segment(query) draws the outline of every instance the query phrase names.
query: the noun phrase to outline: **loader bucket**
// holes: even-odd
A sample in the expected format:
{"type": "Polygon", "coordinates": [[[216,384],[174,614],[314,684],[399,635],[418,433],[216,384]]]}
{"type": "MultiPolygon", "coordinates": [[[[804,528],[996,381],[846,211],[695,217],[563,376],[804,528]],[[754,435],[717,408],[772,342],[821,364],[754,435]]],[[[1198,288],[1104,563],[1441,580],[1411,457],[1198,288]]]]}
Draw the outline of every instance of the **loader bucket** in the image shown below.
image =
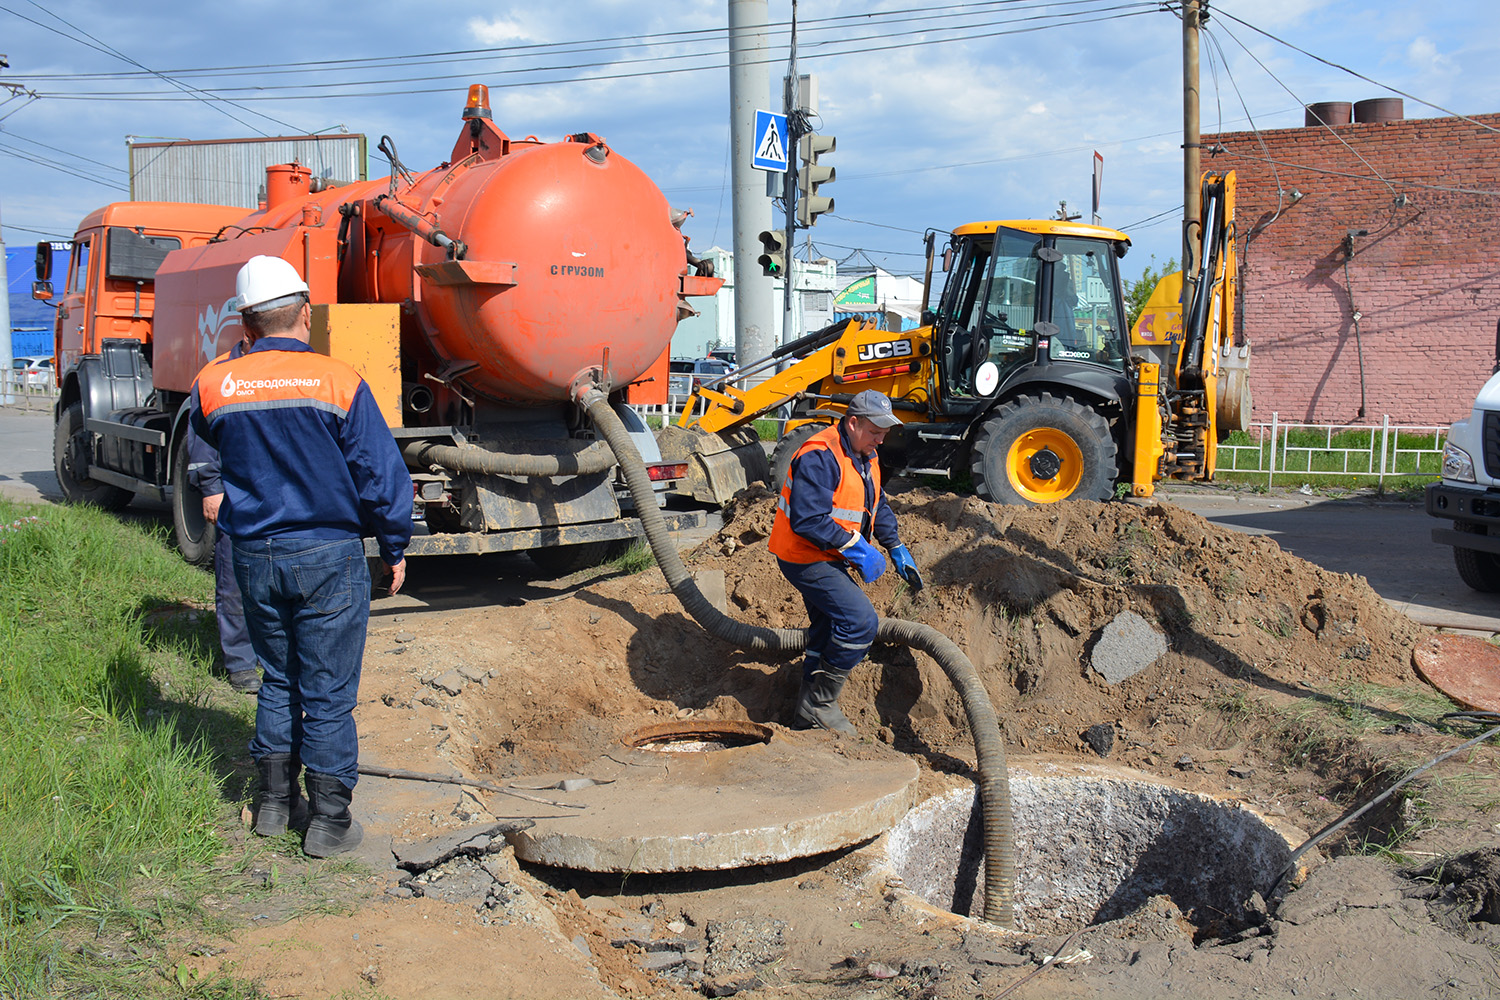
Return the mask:
{"type": "Polygon", "coordinates": [[[676,492],[702,502],[721,505],[752,483],[769,483],[770,471],[766,453],[754,429],[747,426],[718,434],[670,425],[657,432],[657,439],[663,462],[688,464],[687,476],[677,484],[676,492]]]}
{"type": "Polygon", "coordinates": [[[1220,349],[1216,420],[1218,436],[1222,440],[1234,431],[1247,431],[1250,425],[1252,402],[1249,378],[1250,354],[1251,349],[1248,343],[1240,346],[1225,345],[1220,349]]]}

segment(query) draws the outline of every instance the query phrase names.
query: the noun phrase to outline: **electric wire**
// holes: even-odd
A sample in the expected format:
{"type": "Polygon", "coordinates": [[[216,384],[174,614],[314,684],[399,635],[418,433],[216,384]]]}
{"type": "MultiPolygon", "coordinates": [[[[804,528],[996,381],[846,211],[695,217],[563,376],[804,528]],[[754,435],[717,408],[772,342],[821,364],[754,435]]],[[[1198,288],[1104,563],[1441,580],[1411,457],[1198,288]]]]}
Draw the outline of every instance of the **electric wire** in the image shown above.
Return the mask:
{"type": "MultiPolygon", "coordinates": [[[[447,92],[447,87],[417,88],[407,86],[399,90],[348,89],[391,85],[391,80],[365,82],[216,88],[200,92],[225,101],[220,95],[234,93],[238,102],[319,100],[390,96],[406,96],[447,92]],[[304,90],[321,89],[321,93],[265,93],[271,90],[304,90]],[[347,90],[332,94],[325,91],[339,86],[347,90]],[[252,90],[253,94],[239,94],[243,90],[252,90]]],[[[530,86],[606,82],[650,76],[654,77],[725,69],[728,61],[715,55],[713,62],[692,66],[662,67],[663,59],[703,58],[705,54],[664,57],[659,56],[569,66],[494,70],[494,74],[531,73],[543,74],[641,62],[650,63],[652,68],[622,73],[583,74],[550,79],[533,79],[491,83],[491,89],[510,89],[530,86]]],[[[812,54],[810,60],[974,41],[1035,32],[1055,27],[1084,25],[1136,16],[1156,11],[1153,3],[1133,2],[1102,10],[1125,10],[1094,17],[1071,15],[1044,15],[1059,22],[943,38],[921,38],[879,46],[862,46],[812,54]]],[[[56,100],[80,100],[148,103],[181,102],[206,99],[190,93],[173,94],[154,91],[43,91],[38,95],[56,100]]],[[[404,78],[403,84],[470,79],[473,74],[404,78]]],[[[779,59],[752,60],[752,64],[776,64],[779,59]]],[[[1038,18],[1026,18],[992,24],[1009,24],[1038,18]]],[[[851,45],[851,40],[840,40],[832,44],[851,45]]],[[[903,34],[924,35],[928,32],[912,32],[903,34]]]]}
{"type": "Polygon", "coordinates": [[[11,156],[76,178],[92,182],[114,190],[128,192],[128,185],[115,181],[108,180],[72,168],[55,160],[37,156],[26,151],[17,149],[0,144],[0,154],[11,156]]]}
{"type": "Polygon", "coordinates": [[[122,174],[127,173],[126,169],[117,165],[98,160],[32,139],[10,130],[0,130],[0,138],[6,137],[24,142],[93,164],[122,174]]]}
{"type": "MultiPolygon", "coordinates": [[[[1264,154],[1269,158],[1269,150],[1260,129],[1258,128],[1229,66],[1229,62],[1216,36],[1205,28],[1204,33],[1210,40],[1211,51],[1216,51],[1225,68],[1225,74],[1233,88],[1264,154]]],[[[1280,217],[1285,206],[1285,196],[1277,166],[1273,162],[1272,169],[1278,199],[1276,211],[1269,220],[1256,226],[1253,231],[1263,230],[1280,217]]],[[[1247,232],[1246,239],[1247,245],[1251,234],[1247,232]]],[[[1219,133],[1223,131],[1221,123],[1219,133]]]]}
{"type": "MultiPolygon", "coordinates": [[[[1394,186],[1357,150],[1333,128],[1325,123],[1321,125],[1364,164],[1376,178],[1388,188],[1394,201],[1399,195],[1394,186]]],[[[1224,33],[1234,41],[1274,81],[1300,104],[1305,106],[1305,102],[1285,83],[1231,31],[1227,28],[1223,28],[1224,33]]]]}
{"type": "Polygon", "coordinates": [[[1330,67],[1341,71],[1398,95],[1465,121],[1491,132],[1500,132],[1500,128],[1484,123],[1413,95],[1360,73],[1350,68],[1323,58],[1227,12],[1217,10],[1218,16],[1234,21],[1267,38],[1330,67]]]}
{"type": "MultiPolygon", "coordinates": [[[[698,42],[724,44],[729,29],[716,27],[553,43],[530,43],[388,56],[314,60],[278,63],[186,68],[160,71],[174,77],[233,76],[254,72],[259,78],[265,75],[383,68],[418,60],[428,64],[486,60],[501,57],[546,56],[698,42]]],[[[842,21],[864,24],[894,24],[980,16],[980,12],[964,8],[1013,9],[1072,7],[1105,2],[1101,0],[1056,0],[1040,3],[1030,0],[987,0],[976,3],[948,4],[803,20],[798,23],[801,33],[833,31],[842,21]],[[896,17],[910,13],[916,17],[896,17]]],[[[151,78],[158,74],[154,70],[99,73],[37,74],[31,79],[57,81],[151,78]]],[[[790,22],[773,22],[766,33],[773,37],[786,34],[790,22]]],[[[960,27],[911,30],[902,34],[913,34],[927,30],[956,30],[960,27]]],[[[890,37],[889,31],[852,40],[890,37]]],[[[1145,0],[1138,0],[1135,6],[1153,6],[1145,0]]]]}

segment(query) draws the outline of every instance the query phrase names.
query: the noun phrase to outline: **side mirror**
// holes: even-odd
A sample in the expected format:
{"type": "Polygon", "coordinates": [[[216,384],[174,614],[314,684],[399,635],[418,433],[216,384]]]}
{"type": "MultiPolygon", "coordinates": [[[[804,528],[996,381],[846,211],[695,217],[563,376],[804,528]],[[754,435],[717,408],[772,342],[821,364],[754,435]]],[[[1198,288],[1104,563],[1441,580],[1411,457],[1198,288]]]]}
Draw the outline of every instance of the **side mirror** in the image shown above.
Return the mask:
{"type": "Polygon", "coordinates": [[[52,256],[51,243],[47,241],[41,241],[36,244],[35,264],[34,268],[38,284],[50,282],[52,266],[52,256]]]}
{"type": "Polygon", "coordinates": [[[953,264],[953,251],[951,246],[943,250],[942,263],[942,269],[944,273],[950,272],[953,264]]]}
{"type": "Polygon", "coordinates": [[[54,295],[52,283],[48,280],[39,280],[32,283],[32,298],[41,301],[50,301],[54,295]]]}

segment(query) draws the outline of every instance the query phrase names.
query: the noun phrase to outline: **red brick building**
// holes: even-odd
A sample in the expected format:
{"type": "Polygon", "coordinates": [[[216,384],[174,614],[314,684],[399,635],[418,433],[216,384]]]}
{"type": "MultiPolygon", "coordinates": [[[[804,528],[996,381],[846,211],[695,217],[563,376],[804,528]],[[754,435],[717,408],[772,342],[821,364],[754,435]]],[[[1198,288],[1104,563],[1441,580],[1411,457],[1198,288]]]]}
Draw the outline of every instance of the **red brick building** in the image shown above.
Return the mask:
{"type": "Polygon", "coordinates": [[[1371,423],[1444,424],[1468,415],[1475,393],[1494,369],[1500,313],[1500,130],[1500,113],[1466,119],[1445,117],[1254,132],[1204,135],[1204,170],[1237,171],[1242,329],[1253,345],[1252,376],[1254,419],[1322,423],[1371,423]]]}

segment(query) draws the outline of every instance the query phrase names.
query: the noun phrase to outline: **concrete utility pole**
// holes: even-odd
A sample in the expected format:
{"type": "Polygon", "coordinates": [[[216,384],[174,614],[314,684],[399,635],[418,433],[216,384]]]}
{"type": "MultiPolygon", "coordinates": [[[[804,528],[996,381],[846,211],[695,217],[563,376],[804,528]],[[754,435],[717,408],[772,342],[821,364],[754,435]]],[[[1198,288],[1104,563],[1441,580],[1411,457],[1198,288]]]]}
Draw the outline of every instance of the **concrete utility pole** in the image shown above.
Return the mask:
{"type": "MultiPolygon", "coordinates": [[[[732,190],[734,265],[735,351],[740,364],[766,357],[774,350],[774,279],[762,273],[756,262],[761,250],[758,233],[771,229],[771,205],[766,193],[765,173],[752,167],[756,109],[763,102],[769,108],[768,0],[728,0],[732,190]]],[[[790,245],[786,247],[788,261],[792,253],[790,245]]]]}
{"type": "MultiPolygon", "coordinates": [[[[3,378],[11,379],[13,371],[11,367],[13,359],[12,330],[9,302],[9,280],[3,231],[0,231],[0,289],[4,289],[4,294],[0,298],[0,371],[4,372],[3,378]]],[[[7,403],[11,401],[7,393],[0,393],[0,403],[7,403]]]]}
{"type": "MultiPolygon", "coordinates": [[[[1200,138],[1199,37],[1201,18],[1201,0],[1182,0],[1183,57],[1183,125],[1184,202],[1182,274],[1191,275],[1196,262],[1194,250],[1200,225],[1201,207],[1200,175],[1201,171],[1200,138]]],[[[1186,296],[1188,287],[1185,281],[1183,290],[1186,296]]]]}

